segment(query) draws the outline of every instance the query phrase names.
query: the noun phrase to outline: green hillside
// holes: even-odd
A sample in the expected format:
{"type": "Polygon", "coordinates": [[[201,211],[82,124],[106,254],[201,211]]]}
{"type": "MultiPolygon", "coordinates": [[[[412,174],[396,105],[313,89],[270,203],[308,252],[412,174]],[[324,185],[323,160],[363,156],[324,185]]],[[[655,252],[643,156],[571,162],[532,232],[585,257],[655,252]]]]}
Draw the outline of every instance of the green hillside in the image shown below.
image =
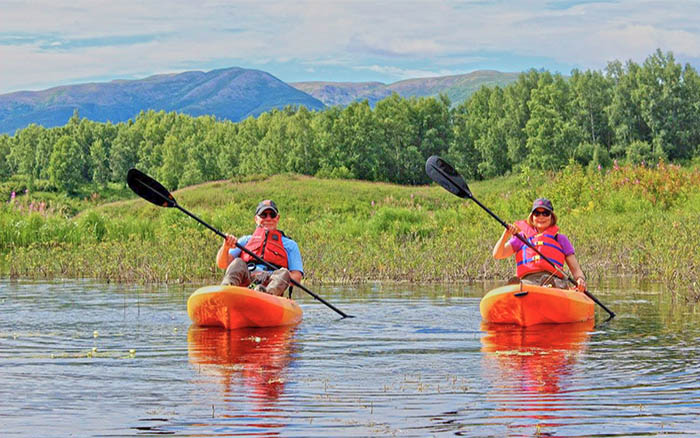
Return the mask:
{"type": "MultiPolygon", "coordinates": [[[[331,180],[288,174],[247,182],[220,181],[189,187],[174,193],[178,203],[221,231],[241,235],[252,232],[254,206],[263,198],[275,199],[281,212],[280,228],[300,243],[305,264],[307,283],[352,283],[370,281],[455,282],[483,279],[506,279],[515,271],[511,261],[493,261],[491,251],[503,228],[475,204],[461,200],[437,186],[405,186],[349,180],[331,180]]],[[[569,236],[591,284],[611,276],[632,276],[664,282],[674,294],[693,300],[700,299],[700,267],[695,254],[700,241],[700,170],[668,166],[658,168],[626,167],[607,173],[584,171],[574,166],[557,175],[531,173],[471,184],[474,196],[509,223],[527,215],[533,197],[545,195],[553,200],[563,232],[569,236]],[[532,187],[548,187],[538,192],[532,187]]],[[[73,219],[31,208],[29,194],[0,207],[0,253],[2,257],[2,275],[26,278],[85,277],[118,282],[217,283],[223,273],[215,267],[214,257],[222,239],[176,209],[158,208],[139,198],[85,209],[73,219]]]]}

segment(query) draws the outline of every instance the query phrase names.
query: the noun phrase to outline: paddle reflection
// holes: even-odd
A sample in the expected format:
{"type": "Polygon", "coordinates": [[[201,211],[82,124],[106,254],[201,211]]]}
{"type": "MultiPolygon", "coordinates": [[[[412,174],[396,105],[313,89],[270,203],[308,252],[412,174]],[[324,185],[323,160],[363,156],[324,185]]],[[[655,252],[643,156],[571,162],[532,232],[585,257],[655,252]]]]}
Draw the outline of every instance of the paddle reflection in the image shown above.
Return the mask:
{"type": "Polygon", "coordinates": [[[491,324],[483,323],[481,328],[484,333],[481,340],[485,363],[484,369],[488,376],[493,389],[493,399],[501,406],[498,411],[505,412],[498,417],[508,420],[509,428],[519,429],[533,426],[532,420],[537,421],[537,427],[556,427],[560,425],[557,419],[559,415],[564,415],[563,411],[574,409],[571,390],[572,382],[576,380],[575,369],[578,357],[585,349],[595,322],[593,319],[585,322],[566,324],[543,324],[525,328],[513,325],[491,324]]]}
{"type": "Polygon", "coordinates": [[[218,379],[226,399],[235,398],[235,395],[248,390],[251,398],[259,408],[269,408],[276,403],[284,391],[285,381],[285,371],[293,359],[295,326],[289,326],[266,328],[254,328],[227,330],[221,328],[191,326],[188,333],[188,350],[190,362],[196,366],[200,374],[218,379]]]}

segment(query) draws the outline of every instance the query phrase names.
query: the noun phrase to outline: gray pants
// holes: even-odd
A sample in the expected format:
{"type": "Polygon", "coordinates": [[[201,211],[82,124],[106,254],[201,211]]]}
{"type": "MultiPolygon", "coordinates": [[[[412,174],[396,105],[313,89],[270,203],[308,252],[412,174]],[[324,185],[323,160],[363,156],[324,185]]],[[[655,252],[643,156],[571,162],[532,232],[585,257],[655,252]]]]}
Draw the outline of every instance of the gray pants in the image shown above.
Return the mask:
{"type": "Polygon", "coordinates": [[[263,287],[258,286],[256,289],[278,296],[282,296],[289,285],[291,281],[290,272],[285,268],[281,268],[272,272],[258,270],[250,272],[246,263],[240,258],[235,258],[229,265],[223,278],[222,285],[227,285],[247,287],[254,281],[263,287]]]}
{"type": "Polygon", "coordinates": [[[542,272],[537,272],[526,275],[521,279],[523,283],[536,285],[551,286],[561,289],[567,289],[569,285],[568,281],[550,273],[545,271],[540,271],[542,272]]]}

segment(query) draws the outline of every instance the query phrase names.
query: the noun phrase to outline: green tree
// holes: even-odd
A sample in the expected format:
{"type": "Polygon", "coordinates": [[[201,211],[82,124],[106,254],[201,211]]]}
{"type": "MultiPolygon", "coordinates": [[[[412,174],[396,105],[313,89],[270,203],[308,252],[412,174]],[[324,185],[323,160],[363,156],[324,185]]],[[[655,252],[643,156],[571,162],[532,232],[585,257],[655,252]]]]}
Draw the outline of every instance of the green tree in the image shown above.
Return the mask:
{"type": "Polygon", "coordinates": [[[286,168],[290,171],[297,173],[309,175],[314,175],[320,168],[320,152],[315,142],[313,123],[314,114],[305,107],[301,106],[298,110],[288,121],[287,134],[288,132],[287,145],[288,152],[286,168]]]}
{"type": "Polygon", "coordinates": [[[35,174],[34,170],[37,147],[45,129],[39,125],[35,124],[31,124],[23,129],[18,131],[15,135],[13,144],[7,160],[13,170],[16,174],[26,176],[29,180],[33,179],[35,174]]]}
{"type": "Polygon", "coordinates": [[[109,168],[109,159],[107,150],[102,139],[99,138],[93,142],[90,148],[90,157],[92,173],[91,177],[92,181],[101,186],[105,185],[109,179],[111,172],[109,168]]]}
{"type": "Polygon", "coordinates": [[[507,86],[504,90],[504,128],[506,131],[506,140],[508,152],[508,159],[514,166],[518,166],[526,160],[528,155],[527,142],[527,136],[525,128],[530,118],[530,102],[533,89],[537,88],[541,77],[546,76],[546,81],[551,81],[551,74],[547,73],[541,73],[536,70],[532,69],[527,72],[520,74],[515,82],[507,86]]]}
{"type": "Polygon", "coordinates": [[[637,101],[643,118],[650,132],[655,157],[667,157],[673,160],[690,158],[700,138],[699,134],[700,110],[697,100],[700,96],[697,73],[687,65],[685,69],[675,62],[672,53],[664,54],[659,50],[646,59],[638,75],[637,101]]]}
{"type": "Polygon", "coordinates": [[[187,153],[180,140],[174,134],[168,134],[165,138],[163,146],[163,165],[155,172],[158,178],[169,190],[174,190],[180,187],[179,182],[182,174],[187,153]]]}
{"type": "Polygon", "coordinates": [[[133,122],[130,121],[120,126],[117,134],[111,149],[110,158],[110,167],[112,171],[111,181],[120,182],[125,182],[127,173],[130,168],[136,167],[138,160],[138,153],[142,138],[142,133],[135,128],[133,122]]]}
{"type": "Polygon", "coordinates": [[[469,122],[470,116],[468,109],[470,100],[467,100],[454,109],[452,114],[453,126],[453,131],[452,140],[446,158],[454,165],[455,169],[467,179],[476,179],[478,175],[478,166],[481,161],[481,153],[475,148],[474,140],[471,136],[471,128],[469,122]]]}
{"type": "Polygon", "coordinates": [[[0,182],[8,179],[12,173],[8,160],[11,148],[11,140],[8,135],[2,134],[4,135],[0,135],[0,182]]]}
{"type": "Polygon", "coordinates": [[[383,181],[390,181],[408,183],[419,181],[416,177],[425,173],[419,167],[423,165],[424,160],[419,150],[419,127],[413,122],[412,110],[407,100],[402,98],[394,92],[392,95],[379,101],[374,110],[374,115],[377,123],[382,153],[383,163],[378,170],[377,179],[383,181]]]}
{"type": "Polygon", "coordinates": [[[86,159],[80,146],[73,138],[67,135],[63,135],[58,140],[51,156],[48,172],[51,184],[59,190],[65,191],[69,193],[75,193],[81,184],[85,183],[85,179],[82,176],[81,170],[86,159]]]}
{"type": "MultiPolygon", "coordinates": [[[[601,72],[588,71],[582,72],[574,70],[570,79],[572,114],[573,119],[579,127],[583,136],[582,141],[586,144],[592,145],[594,150],[596,145],[600,145],[609,151],[613,141],[613,134],[609,124],[606,109],[611,102],[612,85],[601,72]]],[[[589,161],[583,161],[579,164],[586,165],[589,161]]]]}
{"type": "Polygon", "coordinates": [[[611,148],[611,157],[616,158],[622,158],[625,154],[626,146],[636,140],[649,142],[651,138],[651,132],[643,117],[639,103],[638,77],[641,73],[639,65],[629,60],[624,67],[620,61],[615,61],[608,64],[606,70],[607,78],[614,84],[611,103],[607,108],[609,122],[615,137],[615,143],[611,148]]]}
{"type": "Polygon", "coordinates": [[[574,158],[575,150],[581,142],[583,135],[579,127],[573,120],[572,115],[569,84],[560,75],[556,74],[551,84],[542,79],[537,89],[533,90],[532,97],[530,104],[531,117],[526,126],[528,155],[527,162],[535,168],[550,170],[557,170],[565,166],[570,159],[574,158]]]}

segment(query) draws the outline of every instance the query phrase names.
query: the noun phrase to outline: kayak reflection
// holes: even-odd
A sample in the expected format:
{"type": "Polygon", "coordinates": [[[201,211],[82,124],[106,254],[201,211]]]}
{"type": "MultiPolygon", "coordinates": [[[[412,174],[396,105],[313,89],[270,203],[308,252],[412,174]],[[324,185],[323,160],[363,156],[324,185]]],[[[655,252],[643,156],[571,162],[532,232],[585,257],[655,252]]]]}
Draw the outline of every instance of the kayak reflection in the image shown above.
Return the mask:
{"type": "Polygon", "coordinates": [[[585,349],[594,325],[594,319],[585,322],[561,324],[543,324],[527,327],[511,325],[482,323],[483,334],[481,341],[485,364],[484,369],[491,383],[493,400],[499,404],[498,413],[494,419],[505,424],[509,432],[506,436],[561,436],[555,430],[564,426],[577,416],[575,383],[582,378],[576,374],[576,365],[578,357],[585,349]],[[534,431],[527,430],[534,427],[534,431]]]}
{"type": "Polygon", "coordinates": [[[247,328],[231,330],[215,327],[200,327],[192,325],[188,333],[188,352],[190,362],[197,367],[197,371],[202,375],[217,378],[220,382],[224,395],[229,396],[250,390],[250,398],[260,407],[266,408],[278,400],[284,390],[285,382],[285,371],[293,359],[295,326],[288,326],[264,328],[247,328]]]}
{"type": "Polygon", "coordinates": [[[482,352],[486,353],[485,358],[488,362],[486,369],[496,373],[493,377],[500,388],[507,392],[514,391],[521,391],[550,394],[555,394],[562,390],[562,380],[571,375],[578,356],[585,348],[595,321],[591,320],[577,323],[557,324],[544,324],[528,327],[523,327],[512,325],[482,323],[482,352]]]}

